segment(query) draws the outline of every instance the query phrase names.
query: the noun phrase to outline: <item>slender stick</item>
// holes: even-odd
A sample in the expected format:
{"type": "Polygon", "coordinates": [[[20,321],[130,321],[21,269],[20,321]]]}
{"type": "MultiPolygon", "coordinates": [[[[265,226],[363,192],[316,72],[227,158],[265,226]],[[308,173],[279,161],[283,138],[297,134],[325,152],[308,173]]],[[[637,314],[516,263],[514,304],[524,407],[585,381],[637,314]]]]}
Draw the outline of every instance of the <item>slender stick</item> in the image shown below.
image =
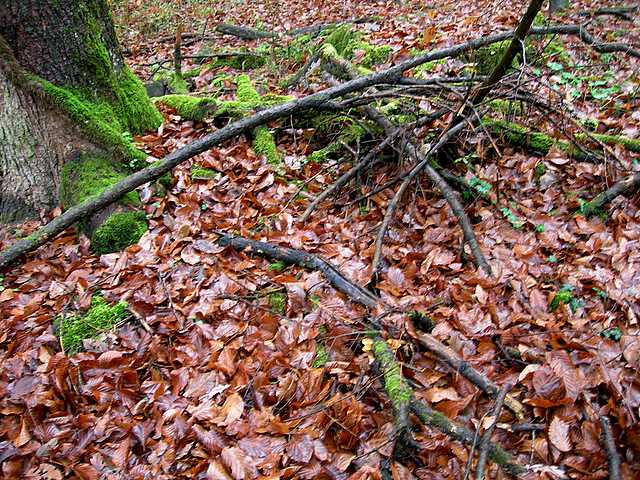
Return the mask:
{"type": "Polygon", "coordinates": [[[476,472],[476,480],[483,480],[488,455],[491,442],[491,437],[499,418],[507,394],[512,385],[506,384],[500,391],[496,398],[494,407],[491,414],[493,419],[490,425],[486,430],[480,442],[479,453],[476,472]]]}
{"type": "Polygon", "coordinates": [[[609,472],[609,480],[621,480],[620,457],[616,447],[612,427],[609,418],[602,414],[599,418],[601,427],[604,446],[608,456],[609,472]]]}

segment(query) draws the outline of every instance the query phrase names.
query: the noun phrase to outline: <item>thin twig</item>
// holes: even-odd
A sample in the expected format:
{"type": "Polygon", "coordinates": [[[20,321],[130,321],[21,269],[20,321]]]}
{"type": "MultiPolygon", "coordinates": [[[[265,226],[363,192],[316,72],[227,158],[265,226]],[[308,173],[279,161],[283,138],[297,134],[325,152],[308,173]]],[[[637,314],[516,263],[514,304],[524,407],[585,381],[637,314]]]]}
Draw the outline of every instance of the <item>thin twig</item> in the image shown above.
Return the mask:
{"type": "Polygon", "coordinates": [[[490,444],[491,446],[491,437],[496,425],[505,401],[506,396],[511,387],[511,384],[506,384],[500,391],[496,398],[494,407],[492,411],[491,416],[493,419],[490,425],[486,430],[482,438],[479,449],[479,454],[476,471],[476,480],[483,480],[490,444]]]}

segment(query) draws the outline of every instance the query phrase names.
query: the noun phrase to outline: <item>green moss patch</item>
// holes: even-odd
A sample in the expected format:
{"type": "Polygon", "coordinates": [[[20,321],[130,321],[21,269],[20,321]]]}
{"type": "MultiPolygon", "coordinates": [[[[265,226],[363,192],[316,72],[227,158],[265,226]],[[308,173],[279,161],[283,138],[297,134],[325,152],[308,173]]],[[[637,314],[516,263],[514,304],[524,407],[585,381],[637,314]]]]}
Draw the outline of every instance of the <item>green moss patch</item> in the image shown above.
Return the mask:
{"type": "MultiPolygon", "coordinates": [[[[114,163],[103,157],[83,155],[79,159],[67,162],[61,172],[60,199],[63,206],[67,209],[81,203],[90,198],[101,194],[104,190],[125,178],[126,174],[117,168],[114,163]]],[[[136,191],[126,193],[120,202],[133,206],[140,206],[140,200],[136,191]]]]}
{"type": "Polygon", "coordinates": [[[312,364],[312,368],[320,368],[324,367],[327,363],[329,359],[328,353],[325,344],[320,342],[316,342],[316,352],[314,360],[312,364]]]}
{"type": "Polygon", "coordinates": [[[386,341],[378,337],[374,339],[373,350],[376,361],[379,363],[383,373],[385,390],[393,405],[396,412],[402,409],[411,399],[412,391],[404,378],[399,363],[395,360],[395,355],[386,341]]]}
{"type": "MultiPolygon", "coordinates": [[[[495,134],[500,136],[508,144],[528,149],[544,155],[554,146],[565,152],[570,156],[577,159],[581,159],[584,155],[583,153],[568,141],[561,140],[557,140],[544,133],[540,132],[530,131],[521,125],[503,120],[483,120],[483,126],[495,134]]],[[[640,139],[632,139],[627,137],[621,136],[592,133],[591,136],[596,140],[608,145],[620,145],[628,150],[636,153],[640,152],[640,139]]],[[[576,140],[583,142],[589,141],[591,139],[584,133],[579,132],[575,134],[576,140]]]]}
{"type": "Polygon", "coordinates": [[[218,178],[222,175],[217,170],[195,166],[191,167],[191,178],[194,180],[206,180],[218,178]]]}
{"type": "Polygon", "coordinates": [[[115,156],[128,160],[142,162],[146,159],[147,155],[136,148],[131,141],[128,132],[120,121],[112,106],[106,102],[94,102],[86,100],[80,92],[59,87],[40,79],[36,79],[54,102],[66,112],[74,123],[80,126],[89,139],[99,145],[104,147],[115,156]]]}
{"type": "MultiPolygon", "coordinates": [[[[63,168],[61,174],[60,198],[64,207],[68,209],[100,194],[107,189],[124,178],[126,174],[117,169],[115,165],[104,157],[85,155],[76,160],[68,162],[63,168]]],[[[91,245],[93,250],[99,254],[115,252],[137,242],[147,229],[147,222],[144,213],[140,211],[119,211],[110,215],[101,226],[94,231],[91,236],[91,245]]],[[[140,206],[140,200],[137,192],[133,191],[122,196],[120,204],[132,207],[140,206]]],[[[79,227],[89,234],[86,222],[82,222],[79,227]]]]}
{"type": "Polygon", "coordinates": [[[140,211],[124,211],[111,214],[107,219],[93,234],[91,240],[91,248],[98,254],[103,254],[120,251],[130,245],[137,243],[141,237],[147,230],[147,221],[144,212],[140,211]]]}
{"type": "Polygon", "coordinates": [[[219,103],[215,98],[207,97],[196,97],[188,95],[177,95],[173,94],[155,98],[154,102],[163,104],[171,108],[175,109],[178,115],[185,119],[197,121],[202,121],[207,117],[213,115],[219,107],[219,103]]]}
{"type": "Polygon", "coordinates": [[[54,328],[57,332],[64,350],[69,355],[75,354],[83,349],[83,341],[87,339],[92,339],[97,337],[102,334],[111,330],[121,323],[125,321],[130,315],[127,309],[127,302],[121,301],[111,307],[102,296],[97,295],[92,298],[91,307],[85,314],[78,315],[60,316],[55,319],[54,324],[54,328]]]}
{"type": "Polygon", "coordinates": [[[281,293],[271,293],[268,297],[270,307],[279,314],[284,315],[286,311],[287,298],[285,294],[281,293]]]}

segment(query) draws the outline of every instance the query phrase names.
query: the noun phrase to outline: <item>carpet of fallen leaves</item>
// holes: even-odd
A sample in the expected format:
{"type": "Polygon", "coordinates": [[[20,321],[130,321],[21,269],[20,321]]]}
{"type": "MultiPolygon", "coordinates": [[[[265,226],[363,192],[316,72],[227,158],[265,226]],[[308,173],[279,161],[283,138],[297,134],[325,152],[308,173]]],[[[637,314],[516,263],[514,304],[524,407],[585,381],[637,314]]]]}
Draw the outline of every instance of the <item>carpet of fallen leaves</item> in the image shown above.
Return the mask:
{"type": "MultiPolygon", "coordinates": [[[[313,194],[332,182],[333,174],[322,165],[291,163],[284,176],[277,173],[241,138],[196,157],[191,163],[220,171],[218,178],[192,181],[188,164],[175,169],[173,188],[161,199],[151,186],[140,191],[151,227],[138,244],[123,252],[95,257],[86,238],[70,230],[30,256],[24,264],[5,272],[0,297],[0,476],[4,478],[249,479],[264,478],[399,479],[463,479],[470,450],[433,429],[415,426],[416,449],[409,458],[393,459],[393,417],[362,333],[366,312],[330,287],[319,273],[292,267],[281,269],[264,260],[215,245],[217,229],[321,254],[357,284],[368,282],[376,231],[392,190],[370,197],[366,210],[355,205],[335,208],[360,193],[349,191],[322,207],[305,225],[295,222],[308,203],[291,179],[308,180],[313,194]],[[51,324],[57,314],[86,309],[97,290],[111,301],[126,300],[134,314],[132,320],[71,357],[64,354],[51,324]],[[287,294],[286,312],[278,313],[268,299],[275,291],[287,294]],[[329,360],[321,369],[312,366],[318,344],[326,345],[329,360]]],[[[580,195],[590,198],[612,180],[604,166],[571,161],[554,151],[543,159],[504,147],[496,160],[476,166],[476,175],[492,183],[496,204],[477,199],[467,207],[480,243],[496,274],[492,279],[477,271],[460,252],[461,232],[447,205],[426,182],[406,199],[385,243],[387,267],[377,288],[389,304],[424,312],[437,321],[433,334],[499,385],[513,383],[513,393],[527,408],[525,421],[543,425],[542,432],[514,432],[511,427],[520,421],[504,410],[494,436],[524,464],[558,465],[570,478],[606,478],[608,459],[601,442],[598,415],[610,415],[625,478],[638,478],[640,451],[640,341],[640,205],[637,197],[619,198],[609,206],[606,220],[575,215],[580,195]],[[550,313],[549,304],[564,284],[573,286],[573,301],[550,313]],[[500,213],[499,206],[515,205],[524,225],[517,229],[500,213]],[[534,174],[540,161],[548,168],[538,183],[534,174]]],[[[369,32],[373,40],[394,44],[397,59],[411,47],[444,45],[513,26],[521,10],[503,2],[349,2],[288,0],[281,2],[225,2],[207,22],[256,23],[282,29],[365,15],[381,15],[379,29],[369,32]]],[[[425,352],[404,333],[403,320],[396,322],[394,347],[417,396],[457,421],[475,429],[493,405],[486,395],[425,352]]],[[[168,110],[161,130],[138,140],[157,158],[207,133],[212,125],[187,123],[168,110]]],[[[123,38],[139,65],[170,57],[171,42],[141,41],[132,29],[123,38]]],[[[633,136],[639,123],[631,105],[615,119],[607,109],[576,100],[575,106],[633,136]]],[[[280,149],[292,158],[308,152],[308,132],[292,129],[280,134],[280,149]]],[[[369,190],[398,174],[392,167],[378,169],[362,188],[369,190]]],[[[623,57],[615,65],[617,75],[628,76],[639,65],[623,57]]],[[[609,17],[594,24],[600,33],[619,21],[609,17]]],[[[0,245],[7,246],[18,233],[4,229],[0,245]]],[[[143,11],[145,2],[130,1],[133,17],[143,11]]],[[[573,44],[572,54],[590,55],[583,45],[573,44]]],[[[36,228],[37,221],[20,226],[22,236],[36,228]]],[[[540,478],[562,477],[560,469],[539,474],[540,478]]],[[[617,157],[632,163],[628,152],[620,150],[617,157]]],[[[637,27],[628,38],[637,40],[637,27]]]]}

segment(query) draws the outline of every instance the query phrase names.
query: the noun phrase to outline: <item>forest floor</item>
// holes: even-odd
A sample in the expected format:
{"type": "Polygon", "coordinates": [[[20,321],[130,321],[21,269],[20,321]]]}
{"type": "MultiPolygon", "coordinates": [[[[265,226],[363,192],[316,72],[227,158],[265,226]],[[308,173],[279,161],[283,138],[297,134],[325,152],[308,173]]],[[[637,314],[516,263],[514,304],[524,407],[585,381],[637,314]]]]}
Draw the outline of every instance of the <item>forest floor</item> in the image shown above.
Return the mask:
{"type": "MultiPolygon", "coordinates": [[[[398,175],[400,166],[388,161],[365,173],[321,205],[304,224],[297,221],[313,198],[347,169],[354,156],[375,147],[373,139],[356,142],[322,163],[307,162],[308,154],[332,140],[296,117],[270,125],[285,165],[276,168],[252,150],[250,139],[240,137],[175,168],[171,189],[161,198],[150,185],[140,191],[150,227],[139,243],[120,253],[93,256],[87,238],[69,230],[6,273],[0,284],[0,457],[3,478],[210,478],[461,479],[473,474],[469,449],[435,429],[415,424],[413,452],[394,456],[394,417],[366,335],[367,311],[333,289],[320,274],[216,245],[219,230],[315,253],[334,263],[346,277],[364,287],[370,280],[375,238],[393,189],[353,202],[398,175]],[[53,320],[88,309],[97,293],[111,303],[125,300],[134,316],[83,347],[80,353],[64,352],[53,320]],[[194,175],[194,167],[215,170],[211,178],[194,175]]],[[[523,419],[504,409],[493,437],[532,470],[528,478],[607,478],[609,456],[602,441],[599,416],[610,417],[625,479],[640,477],[640,197],[622,195],[590,219],[580,213],[581,204],[639,166],[640,154],[615,145],[606,148],[604,164],[580,162],[554,147],[545,156],[505,144],[478,128],[459,142],[465,153],[454,167],[457,174],[486,186],[482,193],[466,200],[465,209],[494,275],[483,274],[461,250],[462,230],[447,204],[426,178],[405,196],[383,246],[384,267],[375,288],[385,303],[433,320],[432,334],[498,385],[512,384],[511,393],[526,407],[523,419]],[[533,430],[512,428],[524,422],[538,424],[533,430]]],[[[204,32],[221,21],[279,32],[323,22],[374,16],[375,20],[356,26],[370,43],[391,45],[392,55],[379,69],[409,55],[413,49],[434,49],[515,27],[523,9],[501,1],[366,2],[285,0],[274,2],[182,2],[181,19],[186,32],[204,32]]],[[[528,89],[599,133],[640,137],[640,61],[620,54],[600,55],[575,38],[562,37],[564,64],[551,57],[535,67],[528,89]]],[[[417,397],[468,428],[485,428],[495,401],[420,347],[410,333],[407,315],[393,314],[384,318],[389,340],[417,397]]],[[[146,81],[158,63],[172,58],[176,11],[171,2],[115,2],[117,25],[131,67],[146,81]]],[[[188,121],[164,106],[165,122],[158,132],[136,139],[140,147],[158,159],[217,127],[214,121],[188,121]]],[[[259,91],[301,96],[324,86],[318,75],[288,91],[280,81],[295,70],[285,63],[272,62],[247,72],[259,91]]],[[[200,71],[192,80],[192,91],[232,100],[239,69],[221,65],[200,71]]],[[[590,19],[590,32],[604,40],[640,45],[638,14],[631,19],[600,15],[590,19]]],[[[495,113],[560,139],[579,130],[561,114],[554,120],[522,105],[522,112],[495,113]]],[[[243,47],[269,52],[269,41],[246,41],[215,33],[186,46],[183,55],[243,47]]],[[[583,14],[608,2],[578,1],[568,12],[555,14],[553,23],[584,23],[583,14]]],[[[467,65],[460,58],[435,65],[434,75],[458,75],[467,65]]],[[[16,231],[0,231],[0,247],[39,225],[33,220],[16,231]]],[[[437,108],[427,97],[415,100],[426,110],[437,108]]],[[[427,131],[446,127],[449,116],[428,126],[427,131]]],[[[490,478],[505,478],[492,463],[488,471],[490,478]]],[[[184,70],[197,63],[184,59],[184,70]]]]}

